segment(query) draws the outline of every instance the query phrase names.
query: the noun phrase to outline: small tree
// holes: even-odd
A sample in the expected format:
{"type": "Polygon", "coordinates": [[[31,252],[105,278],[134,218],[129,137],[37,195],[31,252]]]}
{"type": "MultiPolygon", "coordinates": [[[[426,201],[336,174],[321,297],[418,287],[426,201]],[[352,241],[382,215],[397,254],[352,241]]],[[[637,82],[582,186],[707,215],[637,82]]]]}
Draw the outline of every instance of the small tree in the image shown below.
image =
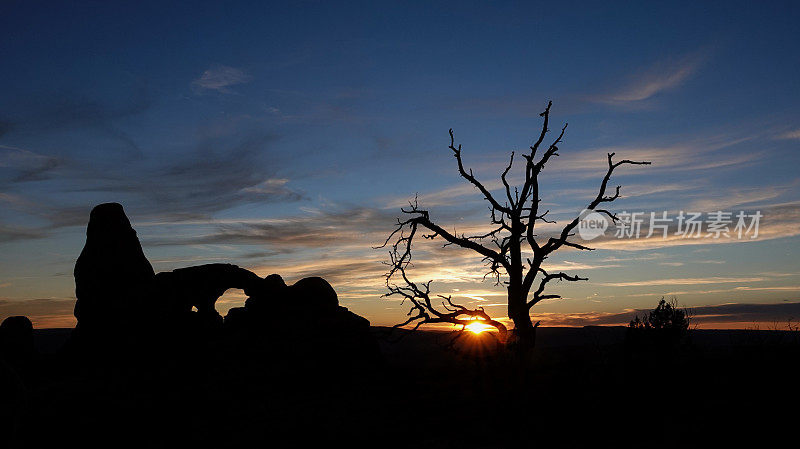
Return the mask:
{"type": "Polygon", "coordinates": [[[629,323],[629,329],[638,329],[672,330],[682,332],[688,330],[691,318],[686,310],[679,308],[676,297],[671,298],[669,302],[663,297],[662,297],[655,309],[640,318],[638,315],[629,323]]]}
{"type": "Polygon", "coordinates": [[[677,350],[686,349],[690,340],[688,332],[691,320],[690,311],[680,308],[675,296],[668,300],[662,297],[654,309],[641,316],[636,316],[630,321],[626,339],[626,352],[636,363],[653,364],[660,366],[665,362],[673,362],[680,352],[677,350]]]}
{"type": "MultiPolygon", "coordinates": [[[[500,330],[501,338],[505,338],[506,328],[501,322],[492,318],[480,307],[473,309],[454,303],[450,296],[432,295],[430,287],[431,281],[419,284],[411,281],[405,272],[411,261],[413,241],[419,235],[432,240],[438,238],[445,240],[444,246],[455,245],[479,253],[489,268],[486,276],[493,275],[498,285],[503,278],[508,290],[507,303],[508,317],[514,322],[513,339],[521,347],[532,348],[535,342],[535,331],[540,322],[532,323],[530,309],[542,300],[560,298],[560,294],[544,294],[547,284],[552,281],[576,281],[588,279],[562,272],[547,272],[542,263],[554,252],[564,247],[582,250],[593,250],[587,246],[569,240],[582,216],[576,216],[557,234],[544,240],[536,237],[535,227],[538,222],[555,223],[547,218],[548,211],[540,211],[539,176],[551,158],[557,156],[567,125],[562,128],[558,136],[537,159],[537,153],[548,132],[551,101],[544,110],[540,115],[543,119],[541,131],[537,139],[522,156],[524,160],[524,183],[520,186],[512,187],[507,178],[512,169],[515,153],[511,153],[510,161],[500,177],[505,191],[505,199],[498,200],[463,164],[461,145],[456,146],[453,130],[450,130],[450,149],[456,159],[459,174],[481,192],[489,206],[492,229],[481,235],[469,236],[449,232],[431,219],[428,211],[420,208],[416,199],[400,211],[408,217],[398,220],[395,229],[380,248],[390,246],[389,270],[386,276],[387,296],[402,297],[412,305],[406,320],[395,327],[414,324],[414,329],[428,323],[449,323],[463,328],[477,319],[500,330]]],[[[618,220],[616,215],[600,206],[620,198],[620,186],[616,186],[614,194],[606,195],[608,183],[615,169],[624,164],[647,165],[651,162],[637,162],[629,160],[613,161],[614,153],[609,153],[607,171],[600,184],[599,192],[586,209],[607,215],[615,224],[618,220]]]]}

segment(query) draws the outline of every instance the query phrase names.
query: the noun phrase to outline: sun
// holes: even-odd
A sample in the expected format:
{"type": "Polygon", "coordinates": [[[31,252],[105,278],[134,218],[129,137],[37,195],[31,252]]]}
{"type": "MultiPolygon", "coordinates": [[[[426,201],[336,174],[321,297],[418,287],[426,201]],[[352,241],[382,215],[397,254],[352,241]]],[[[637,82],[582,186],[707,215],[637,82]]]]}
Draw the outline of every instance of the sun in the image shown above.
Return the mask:
{"type": "Polygon", "coordinates": [[[475,334],[479,334],[485,331],[487,331],[494,328],[492,326],[482,323],[481,320],[473,320],[469,324],[465,326],[467,330],[475,334]]]}

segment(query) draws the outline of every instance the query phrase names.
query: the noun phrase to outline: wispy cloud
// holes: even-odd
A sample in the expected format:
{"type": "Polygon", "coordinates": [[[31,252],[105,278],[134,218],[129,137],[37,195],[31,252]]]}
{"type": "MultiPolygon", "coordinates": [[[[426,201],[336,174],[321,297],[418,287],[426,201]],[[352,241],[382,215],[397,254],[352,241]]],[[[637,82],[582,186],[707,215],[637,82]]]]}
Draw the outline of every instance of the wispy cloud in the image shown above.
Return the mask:
{"type": "Polygon", "coordinates": [[[789,131],[782,134],[778,136],[779,139],[786,140],[800,140],[800,129],[794,129],[796,130],[789,131]]]}
{"type": "Polygon", "coordinates": [[[42,238],[47,236],[46,232],[40,229],[24,228],[10,226],[0,223],[0,243],[10,242],[12,241],[42,238]]]}
{"type": "MultiPolygon", "coordinates": [[[[124,91],[116,98],[112,99],[87,96],[68,91],[42,92],[22,98],[7,112],[8,118],[0,123],[0,136],[13,136],[17,138],[28,136],[37,136],[54,138],[59,144],[53,146],[39,143],[43,147],[51,147],[51,152],[62,152],[74,148],[66,142],[73,141],[75,132],[80,132],[83,138],[81,151],[85,153],[94,153],[96,157],[104,158],[111,152],[126,156],[129,160],[135,160],[143,155],[135,136],[121,124],[126,120],[148,112],[152,105],[152,96],[145,84],[137,83],[124,91]]],[[[8,149],[13,147],[3,146],[8,149]]]]}
{"type": "Polygon", "coordinates": [[[742,165],[758,159],[764,155],[759,150],[740,151],[736,146],[752,140],[753,136],[715,135],[688,139],[678,143],[659,145],[646,144],[642,145],[634,144],[615,146],[591,148],[579,151],[565,151],[560,157],[558,168],[559,172],[567,172],[571,176],[595,176],[606,167],[608,153],[616,153],[617,158],[651,161],[653,165],[647,168],[647,173],[662,172],[710,170],[742,165]]]}
{"type": "MultiPolygon", "coordinates": [[[[185,239],[178,237],[169,237],[147,242],[152,245],[216,244],[265,245],[290,249],[308,248],[339,247],[356,243],[362,248],[369,248],[380,243],[391,230],[395,215],[382,210],[365,207],[356,207],[336,210],[315,210],[303,215],[273,219],[246,220],[227,222],[205,222],[209,224],[219,223],[213,232],[185,239]]],[[[179,221],[175,224],[185,224],[179,221]]]]}
{"type": "Polygon", "coordinates": [[[299,201],[305,198],[303,193],[289,189],[286,178],[277,175],[276,168],[278,164],[274,161],[275,143],[280,137],[272,134],[255,133],[247,134],[236,140],[223,142],[216,139],[206,139],[197,146],[166,161],[153,161],[148,165],[117,168],[105,172],[71,173],[75,177],[73,191],[85,193],[96,193],[133,194],[138,199],[125,202],[144,220],[155,217],[178,219],[206,218],[219,211],[247,203],[260,203],[264,204],[299,201]],[[81,175],[89,180],[83,182],[81,175]]]}
{"type": "MultiPolygon", "coordinates": [[[[783,286],[739,286],[727,288],[701,289],[703,290],[692,289],[690,290],[674,290],[659,292],[662,296],[680,296],[687,295],[696,298],[703,295],[707,295],[725,293],[750,292],[796,292],[800,291],[800,286],[796,285],[785,285],[783,286]]],[[[638,293],[623,295],[627,297],[649,297],[653,296],[653,292],[638,293]]]]}
{"type": "Polygon", "coordinates": [[[737,283],[758,282],[766,280],[762,277],[707,277],[705,278],[685,278],[659,279],[636,281],[618,282],[614,282],[599,284],[601,285],[617,287],[644,286],[661,285],[701,285],[727,283],[737,283]]]}
{"type": "Polygon", "coordinates": [[[58,168],[62,165],[63,161],[56,157],[38,154],[34,152],[24,149],[5,145],[0,145],[0,168],[7,169],[11,175],[8,179],[4,176],[0,176],[0,186],[4,183],[15,183],[47,179],[51,176],[51,172],[58,168]]]}
{"type": "Polygon", "coordinates": [[[267,204],[297,202],[308,199],[305,194],[292,188],[289,178],[278,173],[283,167],[276,142],[281,136],[262,132],[241,131],[241,136],[223,139],[214,137],[201,139],[196,144],[175,149],[168,156],[162,152],[131,161],[124,155],[111,154],[106,157],[107,164],[99,168],[86,161],[92,158],[76,151],[58,157],[44,155],[20,148],[0,145],[0,241],[11,241],[45,237],[54,229],[85,224],[91,207],[99,202],[110,200],[123,200],[128,212],[140,220],[166,222],[209,220],[215,213],[245,204],[267,204]],[[47,180],[48,184],[38,184],[45,195],[30,190],[17,192],[11,190],[27,182],[47,180]],[[80,200],[73,202],[54,200],[64,193],[80,200]],[[20,215],[28,219],[23,226],[20,215]]]}
{"type": "Polygon", "coordinates": [[[211,90],[228,94],[233,92],[229,87],[245,83],[253,79],[249,74],[242,70],[237,68],[226,66],[217,66],[204,71],[200,77],[192,82],[192,85],[199,90],[211,90]]]}
{"type": "Polygon", "coordinates": [[[724,210],[751,204],[755,203],[759,203],[763,204],[764,201],[775,199],[786,193],[792,192],[796,187],[792,184],[783,186],[762,186],[755,188],[732,188],[722,192],[708,192],[709,197],[693,201],[687,205],[686,210],[705,211],[724,210]]]}
{"type": "MultiPolygon", "coordinates": [[[[444,206],[463,203],[463,197],[471,195],[481,198],[480,191],[472,184],[465,181],[458,184],[443,188],[439,190],[418,194],[418,200],[421,206],[426,207],[444,206]]],[[[398,209],[409,205],[409,197],[405,196],[386,200],[386,209],[398,209]]],[[[494,191],[503,187],[502,183],[498,180],[492,180],[483,183],[487,189],[494,191]]]]}
{"type": "Polygon", "coordinates": [[[626,104],[644,101],[653,97],[662,92],[679,87],[694,75],[705,59],[705,52],[699,51],[677,58],[671,58],[659,61],[630,77],[628,81],[614,87],[606,94],[596,96],[592,99],[598,102],[610,104],[626,104]]]}

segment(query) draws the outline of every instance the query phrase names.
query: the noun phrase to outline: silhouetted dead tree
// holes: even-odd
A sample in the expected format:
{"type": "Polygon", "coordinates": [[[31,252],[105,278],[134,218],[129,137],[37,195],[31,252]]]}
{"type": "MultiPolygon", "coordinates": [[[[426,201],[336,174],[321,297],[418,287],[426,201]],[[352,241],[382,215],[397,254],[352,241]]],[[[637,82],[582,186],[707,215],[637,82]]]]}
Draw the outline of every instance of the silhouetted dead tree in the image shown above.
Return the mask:
{"type": "MultiPolygon", "coordinates": [[[[396,227],[380,248],[390,247],[389,271],[386,275],[387,296],[402,297],[412,305],[407,320],[396,327],[413,325],[415,329],[430,323],[448,323],[464,327],[476,320],[495,327],[505,337],[506,327],[500,322],[493,319],[481,308],[472,309],[453,303],[450,297],[436,296],[440,305],[431,298],[430,281],[420,286],[409,280],[405,272],[411,261],[412,245],[420,230],[423,238],[432,240],[438,238],[445,240],[444,246],[455,245],[481,254],[491,274],[499,284],[503,278],[507,288],[508,317],[514,322],[513,342],[524,348],[531,348],[535,343],[535,331],[540,322],[532,323],[530,309],[542,300],[560,298],[558,294],[544,294],[547,284],[552,281],[576,281],[588,279],[562,272],[550,273],[541,266],[548,256],[564,246],[580,250],[593,250],[587,246],[569,240],[582,217],[576,216],[556,236],[538,240],[535,232],[536,222],[555,223],[547,218],[548,210],[540,213],[539,182],[538,177],[552,157],[557,156],[567,125],[562,127],[558,136],[547,148],[537,161],[537,152],[547,136],[551,103],[540,115],[543,119],[541,132],[529,151],[521,155],[525,161],[525,176],[523,186],[511,186],[507,178],[514,163],[515,152],[500,177],[505,191],[505,198],[500,201],[463,165],[461,145],[456,146],[453,130],[450,130],[450,149],[456,158],[459,174],[479,190],[489,205],[492,229],[484,234],[471,236],[449,232],[431,220],[428,211],[420,208],[416,199],[400,210],[409,218],[398,219],[396,227]]],[[[614,153],[609,153],[607,171],[601,182],[598,194],[585,208],[607,215],[615,224],[619,218],[601,205],[612,202],[620,197],[620,186],[616,186],[613,194],[607,194],[608,183],[615,169],[624,164],[647,165],[651,163],[627,160],[613,161],[614,153]]]]}

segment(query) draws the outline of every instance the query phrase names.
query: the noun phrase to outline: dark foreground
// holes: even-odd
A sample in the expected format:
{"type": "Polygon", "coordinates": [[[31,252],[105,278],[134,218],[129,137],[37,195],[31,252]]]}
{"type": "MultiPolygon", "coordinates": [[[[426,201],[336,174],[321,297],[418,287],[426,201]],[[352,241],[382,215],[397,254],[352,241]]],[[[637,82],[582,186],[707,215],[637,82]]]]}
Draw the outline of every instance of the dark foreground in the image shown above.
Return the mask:
{"type": "MultiPolygon", "coordinates": [[[[496,349],[491,335],[466,336],[457,343],[458,352],[445,348],[449,335],[436,332],[416,332],[395,343],[380,339],[383,361],[346,360],[334,351],[299,352],[290,334],[254,345],[232,339],[209,341],[169,349],[156,359],[147,353],[108,354],[74,357],[62,348],[71,330],[39,330],[34,334],[38,355],[24,362],[4,362],[1,373],[2,447],[341,447],[468,447],[581,447],[605,442],[618,446],[688,446],[754,439],[759,446],[776,445],[787,434],[794,443],[800,403],[797,389],[800,360],[800,335],[796,332],[758,331],[692,331],[690,341],[670,347],[627,341],[625,328],[546,328],[539,331],[537,347],[528,361],[496,349]]],[[[386,329],[373,328],[377,336],[386,329]]]]}

